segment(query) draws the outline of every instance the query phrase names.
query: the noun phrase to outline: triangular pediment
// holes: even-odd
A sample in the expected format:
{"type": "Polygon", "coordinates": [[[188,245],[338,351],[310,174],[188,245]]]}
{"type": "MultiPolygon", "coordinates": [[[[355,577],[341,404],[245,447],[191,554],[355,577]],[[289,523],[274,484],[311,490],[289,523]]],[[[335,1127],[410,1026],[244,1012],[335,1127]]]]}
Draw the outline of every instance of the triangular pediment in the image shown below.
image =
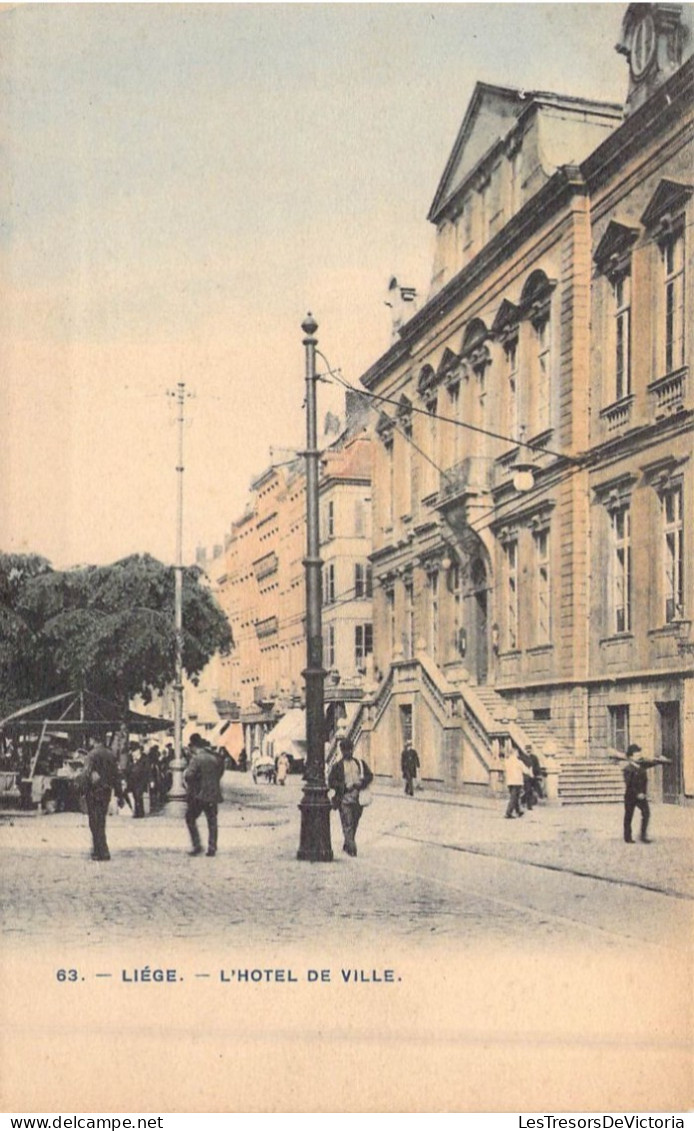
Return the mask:
{"type": "Polygon", "coordinates": [[[654,228],[666,215],[678,212],[682,209],[694,190],[691,186],[663,178],[641,218],[644,226],[649,229],[654,228]]]}
{"type": "Polygon", "coordinates": [[[606,269],[615,259],[621,259],[629,250],[638,237],[639,232],[637,228],[620,223],[611,219],[596,249],[593,258],[597,266],[602,270],[606,269]]]}
{"type": "Polygon", "coordinates": [[[512,327],[517,326],[521,318],[521,311],[519,307],[508,299],[504,299],[499,308],[491,328],[491,332],[493,336],[501,335],[512,327]]]}
{"type": "Polygon", "coordinates": [[[498,140],[507,134],[527,102],[522,93],[513,89],[478,83],[475,89],[434,198],[428,218],[435,222],[442,208],[498,140]]]}

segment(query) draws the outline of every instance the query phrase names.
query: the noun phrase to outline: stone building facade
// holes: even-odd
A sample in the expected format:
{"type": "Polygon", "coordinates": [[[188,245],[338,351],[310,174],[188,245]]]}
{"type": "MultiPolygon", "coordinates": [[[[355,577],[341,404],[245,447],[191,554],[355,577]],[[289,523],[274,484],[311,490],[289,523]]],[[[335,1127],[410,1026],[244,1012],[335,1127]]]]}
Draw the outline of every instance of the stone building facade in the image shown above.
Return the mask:
{"type": "MultiPolygon", "coordinates": [[[[217,547],[211,559],[202,563],[231,626],[235,645],[229,656],[215,658],[203,678],[215,702],[218,715],[239,720],[241,742],[248,756],[290,707],[303,706],[306,657],[305,624],[306,486],[304,461],[298,458],[268,468],[252,482],[246,511],[231,527],[223,546],[217,547]]],[[[370,549],[371,439],[364,432],[360,414],[354,402],[347,405],[346,427],[323,437],[320,481],[324,618],[324,662],[330,671],[326,684],[326,703],[337,717],[345,712],[337,705],[360,699],[364,668],[371,651],[370,549]]]]}
{"type": "Polygon", "coordinates": [[[478,83],[428,215],[438,234],[431,295],[361,381],[381,412],[375,427],[373,548],[375,685],[353,727],[354,736],[379,773],[398,773],[398,750],[411,737],[419,750],[424,777],[456,787],[499,788],[507,744],[533,745],[549,767],[551,788],[565,801],[619,797],[619,771],[607,756],[632,741],[672,759],[657,779],[662,796],[673,801],[694,794],[692,443],[691,333],[693,300],[692,12],[685,6],[636,4],[626,10],[619,47],[630,64],[626,107],[540,92],[521,92],[478,83]]]}

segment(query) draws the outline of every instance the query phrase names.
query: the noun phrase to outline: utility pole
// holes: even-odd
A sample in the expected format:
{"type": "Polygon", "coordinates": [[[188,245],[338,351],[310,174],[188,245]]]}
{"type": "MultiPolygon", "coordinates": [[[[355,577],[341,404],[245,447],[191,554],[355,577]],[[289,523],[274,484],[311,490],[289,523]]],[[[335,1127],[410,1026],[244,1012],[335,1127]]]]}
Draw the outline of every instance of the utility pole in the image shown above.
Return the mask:
{"type": "Polygon", "coordinates": [[[330,836],[330,818],[331,808],[325,780],[325,756],[324,679],[321,614],[322,596],[322,562],[320,557],[319,508],[319,452],[317,446],[316,378],[315,363],[317,322],[309,312],[303,323],[305,355],[307,444],[306,451],[307,553],[304,561],[306,581],[306,622],[307,666],[303,673],[306,687],[306,735],[307,753],[303,797],[299,807],[301,811],[301,829],[298,859],[316,862],[327,862],[333,859],[330,836]]]}
{"type": "Polygon", "coordinates": [[[175,617],[174,621],[175,639],[174,725],[174,760],[170,767],[174,781],[168,797],[172,800],[181,800],[185,795],[183,776],[184,764],[182,754],[183,702],[183,621],[182,608],[183,586],[183,443],[186,395],[184,382],[179,382],[175,392],[167,394],[175,398],[178,410],[177,423],[178,434],[177,485],[176,541],[176,553],[174,570],[175,580],[175,617]]]}

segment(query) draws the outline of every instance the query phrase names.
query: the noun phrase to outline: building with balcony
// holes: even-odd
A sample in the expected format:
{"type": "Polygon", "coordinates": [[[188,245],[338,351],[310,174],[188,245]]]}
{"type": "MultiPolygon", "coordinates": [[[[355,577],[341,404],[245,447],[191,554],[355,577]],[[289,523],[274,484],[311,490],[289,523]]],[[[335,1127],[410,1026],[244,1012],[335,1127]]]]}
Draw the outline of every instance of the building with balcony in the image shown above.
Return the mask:
{"type": "MultiPolygon", "coordinates": [[[[242,745],[248,757],[290,707],[304,706],[305,622],[306,486],[304,460],[299,458],[269,467],[252,482],[246,510],[232,525],[225,542],[204,565],[218,599],[231,624],[235,645],[229,657],[217,657],[204,677],[212,682],[219,715],[238,719],[242,745]]],[[[345,704],[360,698],[364,672],[371,652],[370,540],[370,438],[365,432],[359,398],[348,399],[343,429],[331,414],[331,431],[319,441],[323,450],[320,480],[324,618],[324,665],[330,670],[326,686],[326,705],[336,723],[345,712],[345,704]]]]}
{"type": "Polygon", "coordinates": [[[621,790],[619,769],[608,755],[632,742],[671,759],[657,774],[657,792],[670,801],[694,795],[693,491],[691,359],[693,288],[692,10],[687,5],[635,4],[626,9],[618,51],[629,61],[626,107],[566,96],[477,85],[428,215],[438,234],[431,295],[361,380],[378,405],[373,482],[374,686],[352,728],[360,749],[379,774],[399,774],[399,750],[413,738],[425,778],[456,788],[500,788],[507,745],[533,746],[549,768],[552,788],[563,801],[617,799],[621,790]]]}

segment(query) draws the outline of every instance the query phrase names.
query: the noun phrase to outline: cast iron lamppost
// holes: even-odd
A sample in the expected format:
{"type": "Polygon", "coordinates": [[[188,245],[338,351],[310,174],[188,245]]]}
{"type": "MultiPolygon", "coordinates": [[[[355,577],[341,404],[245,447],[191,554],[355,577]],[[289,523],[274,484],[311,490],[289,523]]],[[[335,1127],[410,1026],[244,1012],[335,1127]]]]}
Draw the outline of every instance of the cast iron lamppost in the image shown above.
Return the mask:
{"type": "Polygon", "coordinates": [[[303,797],[299,807],[301,811],[301,829],[298,859],[319,862],[333,860],[330,836],[330,819],[331,807],[325,782],[324,719],[324,679],[321,612],[322,598],[322,562],[320,556],[319,513],[319,452],[317,448],[315,355],[317,340],[314,336],[318,326],[310,312],[303,323],[306,373],[306,420],[307,426],[306,471],[307,527],[307,553],[304,561],[306,581],[306,620],[307,666],[303,673],[305,682],[307,753],[303,797]]]}

